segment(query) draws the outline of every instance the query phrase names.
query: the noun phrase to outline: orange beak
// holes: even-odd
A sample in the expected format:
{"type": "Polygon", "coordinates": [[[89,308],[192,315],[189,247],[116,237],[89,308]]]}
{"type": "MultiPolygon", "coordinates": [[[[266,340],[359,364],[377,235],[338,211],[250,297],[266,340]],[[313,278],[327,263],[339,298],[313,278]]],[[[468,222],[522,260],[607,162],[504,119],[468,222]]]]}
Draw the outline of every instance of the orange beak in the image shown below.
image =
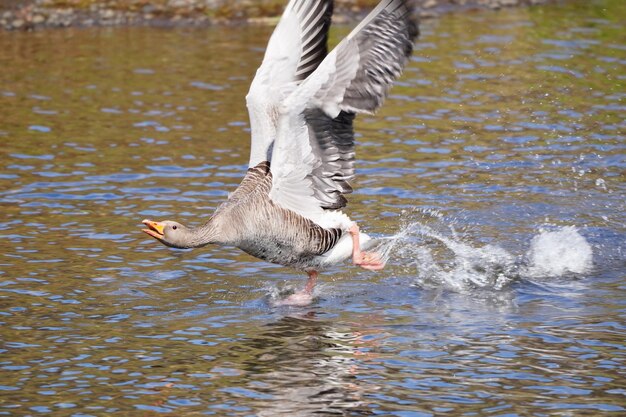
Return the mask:
{"type": "Polygon", "coordinates": [[[147,229],[142,229],[142,231],[151,236],[159,240],[163,239],[164,235],[164,224],[146,219],[141,222],[149,228],[147,229]]]}

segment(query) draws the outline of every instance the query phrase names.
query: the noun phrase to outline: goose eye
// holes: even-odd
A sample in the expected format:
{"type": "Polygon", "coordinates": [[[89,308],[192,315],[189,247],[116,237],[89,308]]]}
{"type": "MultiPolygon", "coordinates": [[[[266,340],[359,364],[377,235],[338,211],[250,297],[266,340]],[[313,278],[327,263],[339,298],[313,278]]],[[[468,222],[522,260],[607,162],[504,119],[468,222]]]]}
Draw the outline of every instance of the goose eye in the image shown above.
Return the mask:
{"type": "Polygon", "coordinates": [[[177,228],[177,226],[175,225],[171,227],[174,229],[172,230],[176,230],[177,228]]]}

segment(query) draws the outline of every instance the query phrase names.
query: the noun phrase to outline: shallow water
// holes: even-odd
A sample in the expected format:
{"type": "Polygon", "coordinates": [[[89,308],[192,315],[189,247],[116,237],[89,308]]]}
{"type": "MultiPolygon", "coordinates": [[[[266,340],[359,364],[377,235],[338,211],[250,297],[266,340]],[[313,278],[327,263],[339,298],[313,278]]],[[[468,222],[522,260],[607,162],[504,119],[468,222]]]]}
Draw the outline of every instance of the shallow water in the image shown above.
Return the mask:
{"type": "MultiPolygon", "coordinates": [[[[384,415],[405,417],[451,415],[537,416],[552,415],[623,415],[626,411],[624,287],[625,73],[624,2],[606,0],[549,7],[454,15],[425,23],[411,63],[379,115],[358,118],[358,175],[347,211],[367,232],[394,237],[388,268],[376,274],[344,265],[323,274],[314,305],[306,308],[273,307],[277,297],[303,285],[305,277],[281,267],[260,262],[231,247],[178,252],[159,245],[140,232],[142,218],[171,218],[194,224],[204,221],[241,179],[247,164],[249,125],[243,99],[272,29],[259,27],[172,30],[129,28],[0,33],[0,203],[2,208],[0,270],[0,415],[102,416],[107,415],[228,415],[237,416],[384,415]]],[[[332,32],[334,43],[350,29],[345,26],[332,32]]]]}

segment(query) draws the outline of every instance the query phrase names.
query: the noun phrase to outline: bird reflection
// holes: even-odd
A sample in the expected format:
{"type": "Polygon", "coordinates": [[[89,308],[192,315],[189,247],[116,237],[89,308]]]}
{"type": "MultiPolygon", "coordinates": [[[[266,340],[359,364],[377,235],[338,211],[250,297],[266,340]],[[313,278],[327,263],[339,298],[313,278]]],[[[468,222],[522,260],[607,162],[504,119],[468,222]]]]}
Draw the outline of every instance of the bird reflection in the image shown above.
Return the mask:
{"type": "MultiPolygon", "coordinates": [[[[338,329],[336,323],[318,319],[314,311],[298,317],[283,317],[276,322],[265,325],[262,332],[256,337],[249,340],[243,345],[250,348],[247,352],[254,354],[242,362],[251,380],[249,384],[255,391],[263,394],[266,398],[258,403],[257,416],[282,416],[343,415],[348,412],[364,415],[371,414],[364,399],[365,390],[358,377],[367,354],[363,352],[363,334],[348,329],[338,329]],[[271,401],[267,401],[267,396],[271,396],[271,401]]],[[[376,388],[368,382],[368,390],[376,388]]]]}

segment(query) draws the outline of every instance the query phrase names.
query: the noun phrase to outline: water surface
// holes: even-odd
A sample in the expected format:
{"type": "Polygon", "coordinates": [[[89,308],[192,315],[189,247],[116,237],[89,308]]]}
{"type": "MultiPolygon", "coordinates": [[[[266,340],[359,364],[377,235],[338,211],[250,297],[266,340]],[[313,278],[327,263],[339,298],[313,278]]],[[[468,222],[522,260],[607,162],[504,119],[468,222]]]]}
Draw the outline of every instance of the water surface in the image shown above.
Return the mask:
{"type": "MultiPolygon", "coordinates": [[[[371,273],[345,264],[323,274],[315,303],[307,308],[273,307],[277,297],[304,284],[304,275],[256,260],[231,247],[177,251],[161,246],[140,232],[142,218],[173,219],[198,225],[237,186],[247,167],[249,126],[244,98],[272,28],[258,27],[191,29],[116,28],[54,30],[31,33],[0,33],[0,246],[0,415],[22,416],[189,415],[249,416],[376,415],[404,417],[478,415],[482,416],[623,415],[626,411],[624,321],[624,222],[626,13],[623,2],[605,0],[548,7],[453,15],[423,23],[422,34],[407,70],[378,116],[358,117],[358,175],[347,211],[368,233],[396,236],[390,264],[382,273],[371,273]]],[[[335,43],[350,30],[340,26],[331,35],[335,43]]]]}

